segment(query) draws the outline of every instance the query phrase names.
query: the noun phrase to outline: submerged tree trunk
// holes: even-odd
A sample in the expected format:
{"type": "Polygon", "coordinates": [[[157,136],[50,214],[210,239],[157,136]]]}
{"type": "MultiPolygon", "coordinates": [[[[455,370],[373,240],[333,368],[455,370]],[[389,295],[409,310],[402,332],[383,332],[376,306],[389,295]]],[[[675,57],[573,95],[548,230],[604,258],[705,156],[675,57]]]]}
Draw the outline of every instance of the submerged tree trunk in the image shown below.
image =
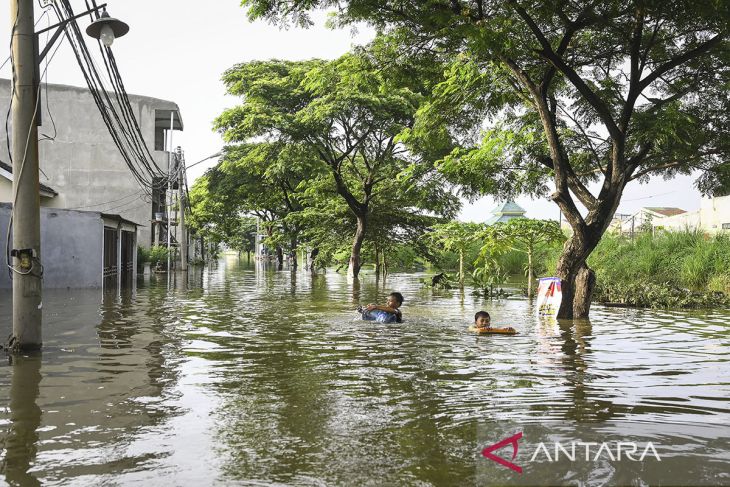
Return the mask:
{"type": "Polygon", "coordinates": [[[278,270],[282,270],[283,268],[283,249],[279,246],[277,244],[276,249],[276,255],[278,266],[278,270]]]}
{"type": "Polygon", "coordinates": [[[464,252],[463,250],[459,250],[459,284],[461,289],[463,289],[464,285],[464,252]]]}
{"type": "Polygon", "coordinates": [[[311,271],[315,271],[315,260],[317,256],[319,253],[319,249],[320,248],[316,247],[311,251],[310,256],[310,269],[311,271]]]}
{"type": "Polygon", "coordinates": [[[365,235],[367,221],[365,215],[357,215],[357,224],[352,247],[348,270],[348,276],[357,277],[359,274],[360,269],[362,265],[361,258],[361,250],[365,235]]]}
{"type": "Polygon", "coordinates": [[[292,237],[291,240],[291,248],[290,252],[292,259],[292,266],[293,270],[296,270],[298,266],[298,250],[297,252],[298,246],[298,242],[296,237],[292,237]]]}
{"type": "Polygon", "coordinates": [[[532,291],[534,275],[533,273],[532,252],[530,248],[527,253],[528,257],[528,284],[527,291],[528,299],[532,298],[533,294],[532,291]]]}
{"type": "Polygon", "coordinates": [[[588,316],[595,284],[595,274],[587,265],[586,260],[597,244],[602,234],[585,235],[575,231],[565,244],[562,254],[558,262],[556,275],[561,279],[562,299],[560,308],[557,317],[569,319],[576,318],[584,318],[588,316]]]}
{"type": "Polygon", "coordinates": [[[380,279],[380,275],[382,270],[381,263],[381,251],[377,245],[375,245],[375,271],[376,281],[380,279]]]}

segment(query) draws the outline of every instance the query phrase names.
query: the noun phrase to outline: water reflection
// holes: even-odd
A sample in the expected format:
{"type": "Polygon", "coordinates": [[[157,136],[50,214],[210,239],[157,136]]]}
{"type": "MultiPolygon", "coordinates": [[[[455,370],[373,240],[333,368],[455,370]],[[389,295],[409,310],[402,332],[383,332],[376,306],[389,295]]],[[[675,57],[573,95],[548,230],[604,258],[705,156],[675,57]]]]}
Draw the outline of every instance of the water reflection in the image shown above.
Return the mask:
{"type": "MultiPolygon", "coordinates": [[[[591,321],[552,322],[536,319],[534,304],[518,298],[486,300],[467,291],[435,291],[421,286],[419,274],[392,274],[381,281],[366,273],[355,281],[335,272],[277,271],[275,265],[248,265],[226,258],[217,265],[192,269],[186,274],[140,278],[135,292],[60,291],[47,293],[44,304],[46,345],[43,358],[25,367],[3,366],[0,382],[0,425],[15,435],[3,472],[6,483],[81,484],[165,482],[180,485],[245,482],[307,484],[389,484],[458,485],[474,482],[476,425],[485,420],[593,422],[612,417],[645,422],[729,422],[730,410],[728,312],[682,313],[594,308],[591,321]],[[404,293],[404,324],[366,324],[357,320],[354,305],[381,301],[391,290],[404,293]],[[521,333],[514,337],[469,335],[466,328],[479,308],[489,311],[496,326],[515,326],[521,333]],[[33,388],[17,388],[16,381],[33,384],[33,388]]],[[[661,430],[663,438],[672,437],[671,428],[661,430]]]]}
{"type": "Polygon", "coordinates": [[[10,485],[27,486],[41,485],[35,475],[29,472],[30,468],[35,461],[37,453],[39,435],[37,431],[41,423],[42,410],[37,404],[41,375],[42,353],[37,353],[32,355],[14,356],[11,361],[11,375],[9,409],[9,419],[6,423],[3,434],[2,457],[0,464],[0,473],[10,485]]]}

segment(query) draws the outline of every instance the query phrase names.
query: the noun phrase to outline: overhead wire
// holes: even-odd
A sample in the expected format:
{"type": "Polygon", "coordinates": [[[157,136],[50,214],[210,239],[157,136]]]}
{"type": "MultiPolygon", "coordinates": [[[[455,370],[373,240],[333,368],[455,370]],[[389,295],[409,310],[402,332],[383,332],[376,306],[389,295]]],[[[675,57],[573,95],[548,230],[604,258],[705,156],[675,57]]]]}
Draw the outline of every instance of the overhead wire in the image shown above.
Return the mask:
{"type": "MultiPolygon", "coordinates": [[[[164,171],[157,165],[147,145],[132,108],[112,52],[99,43],[103,61],[112,89],[107,90],[76,22],[70,20],[66,33],[85,79],[109,132],[133,175],[140,185],[149,195],[152,190],[162,190],[176,175],[164,171]],[[114,94],[113,98],[109,95],[110,91],[114,94]]],[[[68,0],[60,0],[60,7],[55,8],[60,19],[73,17],[73,11],[68,0]]]]}

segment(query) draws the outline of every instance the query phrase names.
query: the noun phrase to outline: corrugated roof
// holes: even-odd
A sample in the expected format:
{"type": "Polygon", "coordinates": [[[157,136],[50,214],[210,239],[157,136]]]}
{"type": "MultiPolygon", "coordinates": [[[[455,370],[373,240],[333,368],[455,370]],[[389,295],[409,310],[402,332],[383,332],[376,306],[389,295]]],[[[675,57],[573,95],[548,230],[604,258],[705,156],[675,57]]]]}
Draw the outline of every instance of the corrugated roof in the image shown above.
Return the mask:
{"type": "Polygon", "coordinates": [[[645,209],[653,212],[661,214],[665,216],[672,216],[680,214],[686,213],[686,211],[682,209],[674,207],[646,207],[645,209]]]}
{"type": "Polygon", "coordinates": [[[145,226],[130,220],[126,219],[120,215],[119,214],[101,213],[100,212],[100,217],[115,220],[125,223],[140,227],[141,226],[145,226]]]}

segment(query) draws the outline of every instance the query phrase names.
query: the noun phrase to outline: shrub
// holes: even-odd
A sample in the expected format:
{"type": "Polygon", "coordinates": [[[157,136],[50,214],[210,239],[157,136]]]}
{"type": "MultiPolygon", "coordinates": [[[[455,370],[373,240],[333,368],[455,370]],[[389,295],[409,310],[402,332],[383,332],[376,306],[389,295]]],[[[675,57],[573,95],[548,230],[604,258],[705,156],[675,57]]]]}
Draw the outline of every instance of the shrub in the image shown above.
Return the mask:
{"type": "Polygon", "coordinates": [[[167,262],[169,252],[167,247],[163,246],[154,246],[150,248],[149,255],[149,260],[153,268],[154,267],[158,267],[167,262]]]}

